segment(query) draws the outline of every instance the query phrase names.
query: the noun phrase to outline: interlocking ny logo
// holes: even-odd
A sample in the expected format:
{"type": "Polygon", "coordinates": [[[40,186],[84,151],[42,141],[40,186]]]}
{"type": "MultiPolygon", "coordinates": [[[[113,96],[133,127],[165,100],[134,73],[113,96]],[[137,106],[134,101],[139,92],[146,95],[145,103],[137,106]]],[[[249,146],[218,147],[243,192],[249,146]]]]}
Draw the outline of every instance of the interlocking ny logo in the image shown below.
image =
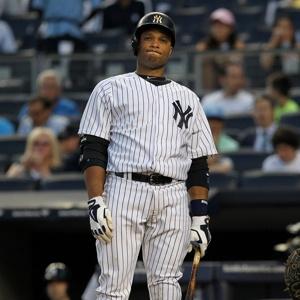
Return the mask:
{"type": "Polygon", "coordinates": [[[162,24],[162,16],[158,15],[154,15],[153,19],[153,23],[158,23],[162,24]]]}
{"type": "Polygon", "coordinates": [[[172,103],[174,107],[175,111],[173,118],[174,118],[176,122],[178,115],[180,118],[180,119],[178,123],[178,126],[181,130],[182,128],[184,123],[186,130],[188,127],[188,123],[189,119],[194,115],[190,106],[183,112],[183,110],[179,101],[180,100],[176,100],[176,101],[172,103]]]}

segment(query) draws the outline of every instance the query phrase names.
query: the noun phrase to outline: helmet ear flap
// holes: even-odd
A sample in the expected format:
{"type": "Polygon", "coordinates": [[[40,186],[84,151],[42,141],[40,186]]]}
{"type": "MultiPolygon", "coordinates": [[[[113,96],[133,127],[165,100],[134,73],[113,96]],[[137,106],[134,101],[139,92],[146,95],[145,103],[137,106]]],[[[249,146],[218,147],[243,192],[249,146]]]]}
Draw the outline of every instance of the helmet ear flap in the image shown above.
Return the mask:
{"type": "Polygon", "coordinates": [[[133,51],[134,55],[137,56],[138,50],[138,41],[136,37],[134,35],[132,38],[131,44],[133,51]]]}

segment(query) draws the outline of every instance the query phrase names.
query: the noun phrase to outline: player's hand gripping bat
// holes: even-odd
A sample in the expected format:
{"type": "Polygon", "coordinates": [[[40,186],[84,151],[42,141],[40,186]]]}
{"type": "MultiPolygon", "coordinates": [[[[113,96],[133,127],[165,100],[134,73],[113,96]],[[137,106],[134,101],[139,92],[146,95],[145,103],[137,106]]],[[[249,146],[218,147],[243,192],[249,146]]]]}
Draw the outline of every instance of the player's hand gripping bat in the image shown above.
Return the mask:
{"type": "Polygon", "coordinates": [[[195,251],[192,265],[192,269],[190,278],[186,294],[185,299],[186,300],[193,300],[196,287],[196,279],[197,273],[200,263],[201,255],[201,251],[199,245],[195,244],[197,243],[192,243],[195,251]]]}

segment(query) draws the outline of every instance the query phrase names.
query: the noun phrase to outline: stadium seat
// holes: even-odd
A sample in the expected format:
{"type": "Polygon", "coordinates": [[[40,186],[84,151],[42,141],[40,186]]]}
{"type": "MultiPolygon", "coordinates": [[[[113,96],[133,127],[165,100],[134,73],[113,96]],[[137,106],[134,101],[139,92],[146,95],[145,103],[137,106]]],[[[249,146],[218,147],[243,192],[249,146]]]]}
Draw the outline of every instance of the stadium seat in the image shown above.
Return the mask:
{"type": "Polygon", "coordinates": [[[294,113],[285,114],[281,117],[280,121],[280,125],[286,125],[294,127],[300,129],[300,112],[298,112],[294,113]]]}
{"type": "Polygon", "coordinates": [[[0,173],[2,173],[6,172],[8,165],[9,167],[10,161],[10,157],[9,159],[8,155],[2,154],[0,154],[0,173]]]}
{"type": "Polygon", "coordinates": [[[255,127],[253,117],[249,114],[242,115],[230,116],[228,116],[226,117],[225,122],[225,129],[237,129],[242,130],[251,127],[255,127]]]}
{"type": "Polygon", "coordinates": [[[35,190],[37,186],[37,181],[34,180],[30,178],[8,178],[3,175],[1,175],[0,178],[0,191],[10,191],[29,190],[35,190]]]}
{"type": "Polygon", "coordinates": [[[5,16],[4,19],[10,26],[18,42],[20,50],[21,49],[34,49],[36,46],[36,35],[40,22],[39,18],[38,18],[34,16],[5,16]]]}
{"type": "Polygon", "coordinates": [[[27,100],[22,100],[9,99],[5,100],[0,100],[0,107],[1,115],[10,116],[16,116],[19,111],[26,101],[27,100]]]}
{"type": "Polygon", "coordinates": [[[84,179],[82,174],[80,173],[64,173],[60,174],[56,174],[42,181],[40,187],[41,190],[84,190],[85,188],[84,179]]]}
{"type": "Polygon", "coordinates": [[[124,51],[124,47],[126,42],[126,39],[127,35],[125,34],[123,29],[122,29],[116,28],[118,29],[105,29],[98,33],[87,33],[85,34],[85,38],[88,43],[89,47],[95,51],[100,53],[103,52],[107,52],[107,53],[119,51],[124,51]]]}
{"type": "Polygon", "coordinates": [[[243,9],[239,8],[239,10],[235,12],[235,15],[237,27],[238,32],[241,33],[248,32],[252,30],[256,27],[258,23],[263,23],[263,11],[261,7],[259,6],[255,6],[251,7],[244,7],[243,9]],[[255,22],[252,21],[255,20],[255,22]]]}
{"type": "Polygon", "coordinates": [[[225,155],[232,159],[234,165],[234,169],[238,172],[242,172],[244,171],[256,169],[261,169],[263,160],[269,155],[269,153],[261,152],[255,152],[252,150],[244,149],[246,150],[240,150],[236,152],[228,153],[225,155]]]}
{"type": "Polygon", "coordinates": [[[0,154],[7,154],[10,156],[17,154],[21,154],[24,152],[26,143],[26,137],[22,137],[15,135],[14,136],[2,137],[0,137],[0,154]]]}
{"type": "Polygon", "coordinates": [[[225,189],[233,189],[237,187],[238,179],[237,174],[233,172],[228,174],[221,173],[217,172],[211,172],[210,175],[210,187],[214,188],[225,189]]]}
{"type": "Polygon", "coordinates": [[[278,188],[300,188],[300,174],[290,173],[265,173],[261,171],[249,171],[243,173],[240,179],[240,186],[243,188],[253,188],[258,189],[273,188],[271,189],[278,188]]]}

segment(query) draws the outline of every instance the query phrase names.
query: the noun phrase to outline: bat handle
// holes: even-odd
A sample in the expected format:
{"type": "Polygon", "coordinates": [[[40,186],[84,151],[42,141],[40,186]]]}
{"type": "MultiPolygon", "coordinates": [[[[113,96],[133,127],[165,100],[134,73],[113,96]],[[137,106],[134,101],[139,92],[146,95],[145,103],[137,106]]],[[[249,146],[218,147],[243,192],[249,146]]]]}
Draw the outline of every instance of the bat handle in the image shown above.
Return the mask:
{"type": "Polygon", "coordinates": [[[201,255],[201,251],[199,247],[197,247],[196,249],[195,247],[195,252],[193,260],[191,275],[187,290],[185,298],[185,300],[193,300],[196,287],[196,276],[200,263],[201,255]]]}

